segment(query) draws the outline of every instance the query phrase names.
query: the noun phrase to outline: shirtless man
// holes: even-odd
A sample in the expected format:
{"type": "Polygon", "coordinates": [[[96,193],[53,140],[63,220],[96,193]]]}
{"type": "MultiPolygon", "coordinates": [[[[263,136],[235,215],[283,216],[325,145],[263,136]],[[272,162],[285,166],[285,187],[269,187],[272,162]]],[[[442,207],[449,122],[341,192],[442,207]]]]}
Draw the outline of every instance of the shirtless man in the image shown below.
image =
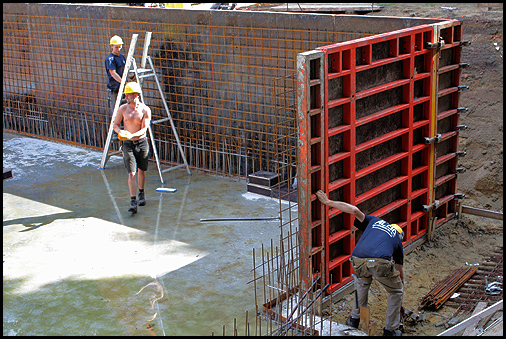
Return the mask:
{"type": "Polygon", "coordinates": [[[136,82],[130,82],[125,85],[124,93],[127,103],[120,106],[114,121],[113,128],[118,135],[119,139],[123,141],[122,151],[123,151],[124,162],[128,172],[128,184],[131,200],[129,212],[136,213],[137,209],[136,191],[137,191],[136,173],[138,170],[138,179],[139,197],[138,204],[143,207],[146,203],[144,190],[145,178],[145,172],[148,168],[148,162],[149,146],[146,134],[151,118],[151,111],[149,107],[139,101],[139,96],[141,92],[140,85],[136,82]],[[121,130],[120,124],[123,120],[124,130],[121,130]]]}

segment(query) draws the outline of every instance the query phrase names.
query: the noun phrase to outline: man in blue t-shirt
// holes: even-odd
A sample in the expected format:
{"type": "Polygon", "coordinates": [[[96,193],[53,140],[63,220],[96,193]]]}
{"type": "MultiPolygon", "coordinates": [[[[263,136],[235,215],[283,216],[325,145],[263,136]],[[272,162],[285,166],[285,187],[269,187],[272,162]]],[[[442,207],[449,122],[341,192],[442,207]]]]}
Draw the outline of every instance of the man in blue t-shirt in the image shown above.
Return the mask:
{"type": "Polygon", "coordinates": [[[363,231],[363,232],[351,255],[350,260],[356,275],[355,282],[355,301],[350,317],[346,320],[347,325],[358,328],[360,317],[360,306],[367,307],[369,290],[373,277],[382,285],[389,294],[387,305],[387,312],[383,336],[391,335],[398,336],[402,334],[399,328],[401,324],[401,312],[403,293],[403,261],[404,255],[402,241],[404,233],[398,225],[389,223],[377,217],[365,214],[357,207],[347,203],[328,199],[325,193],[320,190],[316,194],[320,202],[325,205],[355,216],[354,226],[363,231]]]}
{"type": "Polygon", "coordinates": [[[110,54],[106,57],[105,62],[105,67],[108,78],[107,90],[108,94],[108,103],[112,113],[115,105],[126,62],[125,56],[120,53],[123,43],[122,38],[116,35],[110,39],[110,45],[112,50],[110,54]]]}

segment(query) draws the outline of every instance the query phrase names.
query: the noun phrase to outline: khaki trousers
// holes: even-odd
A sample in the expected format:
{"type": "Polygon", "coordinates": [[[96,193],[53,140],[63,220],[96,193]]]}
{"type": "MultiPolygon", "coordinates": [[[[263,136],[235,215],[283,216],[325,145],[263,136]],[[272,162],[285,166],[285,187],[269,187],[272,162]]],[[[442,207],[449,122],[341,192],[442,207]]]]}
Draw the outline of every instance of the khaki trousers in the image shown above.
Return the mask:
{"type": "Polygon", "coordinates": [[[360,306],[367,307],[368,301],[368,294],[370,287],[373,278],[377,280],[385,289],[389,294],[387,304],[387,312],[385,322],[385,329],[390,330],[397,330],[401,323],[401,310],[403,294],[403,284],[399,275],[399,271],[395,270],[394,262],[389,260],[374,258],[361,258],[351,257],[350,260],[357,277],[355,280],[355,299],[351,315],[354,318],[360,318],[360,306]]]}

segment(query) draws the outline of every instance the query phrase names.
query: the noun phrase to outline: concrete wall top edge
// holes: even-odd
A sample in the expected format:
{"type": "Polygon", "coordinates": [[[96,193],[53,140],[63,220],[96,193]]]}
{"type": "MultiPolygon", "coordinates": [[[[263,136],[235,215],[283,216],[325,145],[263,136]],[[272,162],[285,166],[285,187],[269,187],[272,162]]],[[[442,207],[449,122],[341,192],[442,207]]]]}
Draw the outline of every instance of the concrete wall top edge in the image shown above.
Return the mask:
{"type": "Polygon", "coordinates": [[[115,20],[126,21],[166,23],[171,24],[200,25],[235,27],[246,27],[274,29],[312,30],[374,34],[378,34],[421,25],[438,23],[450,19],[389,17],[374,17],[355,15],[308,14],[296,13],[282,13],[262,11],[257,12],[239,11],[196,10],[178,9],[146,8],[140,7],[74,4],[45,4],[23,3],[3,3],[3,14],[9,14],[72,17],[98,19],[111,19],[111,26],[115,20]]]}

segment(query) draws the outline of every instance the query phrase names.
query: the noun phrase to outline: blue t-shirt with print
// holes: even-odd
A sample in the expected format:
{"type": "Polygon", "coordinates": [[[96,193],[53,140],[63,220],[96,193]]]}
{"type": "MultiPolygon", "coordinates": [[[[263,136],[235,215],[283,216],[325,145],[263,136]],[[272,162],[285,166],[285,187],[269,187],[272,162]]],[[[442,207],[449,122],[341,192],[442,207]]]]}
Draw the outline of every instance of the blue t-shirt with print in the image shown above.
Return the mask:
{"type": "Polygon", "coordinates": [[[369,215],[365,215],[364,221],[362,222],[355,218],[354,226],[364,231],[353,251],[352,256],[360,258],[381,258],[389,260],[394,260],[396,264],[403,265],[403,256],[404,258],[402,242],[399,236],[397,230],[391,227],[389,223],[377,217],[369,215]]]}
{"type": "Polygon", "coordinates": [[[113,78],[108,70],[112,69],[116,70],[119,76],[122,78],[126,62],[125,56],[121,54],[117,55],[110,53],[105,60],[105,66],[108,78],[108,82],[107,86],[111,91],[115,92],[119,91],[120,83],[113,78]]]}

